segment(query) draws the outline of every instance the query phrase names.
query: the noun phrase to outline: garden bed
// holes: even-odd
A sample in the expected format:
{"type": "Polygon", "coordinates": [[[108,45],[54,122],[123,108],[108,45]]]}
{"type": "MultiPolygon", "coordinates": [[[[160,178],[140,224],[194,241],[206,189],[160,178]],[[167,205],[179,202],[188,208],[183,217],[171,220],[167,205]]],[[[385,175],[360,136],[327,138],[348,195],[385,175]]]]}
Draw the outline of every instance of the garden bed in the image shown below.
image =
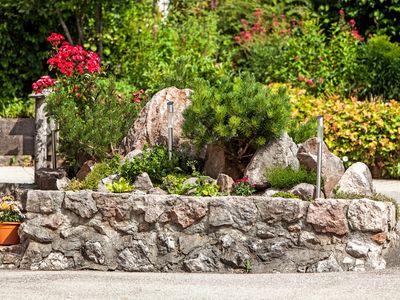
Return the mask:
{"type": "Polygon", "coordinates": [[[27,195],[26,219],[20,229],[22,243],[16,251],[6,247],[0,250],[0,267],[39,270],[83,269],[137,271],[178,272],[315,272],[380,269],[386,268],[385,255],[396,244],[397,236],[395,232],[396,218],[395,206],[391,203],[374,201],[368,199],[346,200],[318,200],[314,202],[261,196],[239,197],[230,196],[214,197],[197,197],[169,195],[100,193],[87,191],[71,192],[30,190],[27,195]]]}

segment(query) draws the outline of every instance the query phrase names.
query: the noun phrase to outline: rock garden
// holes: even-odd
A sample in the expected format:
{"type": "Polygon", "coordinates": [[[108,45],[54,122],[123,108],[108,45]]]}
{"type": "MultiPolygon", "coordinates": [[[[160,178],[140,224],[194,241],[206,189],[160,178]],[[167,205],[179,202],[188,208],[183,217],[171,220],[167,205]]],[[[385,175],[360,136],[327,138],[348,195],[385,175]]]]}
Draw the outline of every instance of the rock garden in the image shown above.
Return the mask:
{"type": "MultiPolygon", "coordinates": [[[[241,32],[227,39],[231,31],[218,26],[212,17],[222,18],[221,11],[230,13],[229,8],[219,11],[217,0],[194,6],[187,20],[179,20],[185,15],[170,13],[177,19],[168,19],[168,10],[153,14],[155,24],[140,29],[153,41],[170,39],[163,26],[171,21],[181,25],[192,34],[178,34],[180,47],[197,48],[203,40],[215,58],[211,64],[201,55],[197,56],[185,48],[187,56],[175,56],[173,42],[167,42],[149,57],[136,43],[136,60],[129,56],[112,61],[113,49],[83,43],[83,31],[79,31],[79,43],[73,43],[71,36],[54,32],[46,38],[52,48],[47,61],[51,74],[40,77],[32,86],[36,103],[35,186],[21,191],[11,191],[0,198],[0,269],[137,271],[142,272],[216,272],[220,273],[327,272],[382,270],[399,247],[398,204],[392,199],[375,192],[371,177],[399,177],[400,107],[387,91],[376,87],[377,77],[367,79],[358,74],[365,74],[374,55],[373,49],[379,41],[394,49],[399,47],[383,37],[372,37],[367,43],[357,30],[356,23],[341,10],[325,36],[309,15],[300,9],[291,18],[262,9],[253,0],[248,19],[241,19],[241,32]],[[174,69],[161,70],[151,62],[164,55],[175,58],[163,67],[174,65],[174,69]],[[202,36],[192,40],[195,32],[203,32],[203,27],[197,27],[202,19],[211,36],[218,35],[221,43],[202,36]],[[133,69],[137,72],[134,86],[119,79],[120,74],[133,69]],[[380,100],[369,102],[358,99],[374,92],[380,100]],[[304,44],[315,50],[315,57],[302,51],[304,44]],[[47,147],[53,145],[51,167],[47,160],[47,147]],[[345,61],[352,61],[352,72],[348,71],[345,61]],[[321,123],[317,134],[317,115],[321,123]],[[46,139],[51,134],[51,143],[46,139]]],[[[286,10],[283,4],[270,10],[286,10]]],[[[121,46],[121,53],[134,54],[121,46]]],[[[135,17],[143,12],[135,10],[135,17]]]]}

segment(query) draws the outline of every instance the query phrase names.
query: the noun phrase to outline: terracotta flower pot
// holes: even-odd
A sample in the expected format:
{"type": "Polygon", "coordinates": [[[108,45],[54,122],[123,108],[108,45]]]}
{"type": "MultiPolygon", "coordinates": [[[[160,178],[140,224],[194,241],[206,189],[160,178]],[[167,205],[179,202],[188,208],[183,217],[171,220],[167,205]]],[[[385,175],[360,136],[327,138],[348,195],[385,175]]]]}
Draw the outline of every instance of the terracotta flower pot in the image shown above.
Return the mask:
{"type": "Polygon", "coordinates": [[[0,245],[12,245],[19,244],[20,241],[18,233],[18,229],[21,223],[19,222],[0,222],[0,245]]]}

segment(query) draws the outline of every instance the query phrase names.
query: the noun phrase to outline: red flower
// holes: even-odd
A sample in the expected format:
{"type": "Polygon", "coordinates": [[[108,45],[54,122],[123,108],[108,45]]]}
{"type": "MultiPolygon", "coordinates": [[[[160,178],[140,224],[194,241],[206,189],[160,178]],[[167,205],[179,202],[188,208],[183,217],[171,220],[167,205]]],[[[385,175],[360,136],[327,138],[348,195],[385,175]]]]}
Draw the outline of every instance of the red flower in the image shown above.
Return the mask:
{"type": "Polygon", "coordinates": [[[354,29],[356,30],[352,30],[351,33],[354,38],[360,41],[364,41],[364,37],[363,37],[359,34],[358,30],[354,29]]]}
{"type": "Polygon", "coordinates": [[[48,41],[55,47],[59,45],[61,41],[65,40],[65,38],[60,34],[56,33],[52,33],[51,35],[47,37],[47,41],[48,41]]]}
{"type": "Polygon", "coordinates": [[[241,19],[241,23],[246,26],[250,25],[249,24],[247,20],[243,19],[241,19]]]}
{"type": "Polygon", "coordinates": [[[36,94],[41,93],[45,87],[46,88],[52,86],[56,84],[56,79],[54,79],[47,75],[43,76],[38,80],[36,82],[32,84],[32,88],[35,93],[36,94]]]}
{"type": "Polygon", "coordinates": [[[308,79],[306,82],[307,85],[310,86],[314,86],[315,83],[313,79],[308,79]]]}
{"type": "Polygon", "coordinates": [[[342,9],[339,10],[339,15],[342,16],[346,15],[345,14],[344,10],[342,9]]]}
{"type": "Polygon", "coordinates": [[[253,14],[256,18],[260,18],[262,14],[262,12],[261,8],[256,8],[253,14]]]}
{"type": "Polygon", "coordinates": [[[352,18],[349,22],[349,24],[352,28],[353,27],[356,25],[356,21],[353,19],[352,18]]]}
{"type": "Polygon", "coordinates": [[[299,75],[297,78],[298,81],[304,81],[305,79],[306,78],[302,75],[299,75]]]}

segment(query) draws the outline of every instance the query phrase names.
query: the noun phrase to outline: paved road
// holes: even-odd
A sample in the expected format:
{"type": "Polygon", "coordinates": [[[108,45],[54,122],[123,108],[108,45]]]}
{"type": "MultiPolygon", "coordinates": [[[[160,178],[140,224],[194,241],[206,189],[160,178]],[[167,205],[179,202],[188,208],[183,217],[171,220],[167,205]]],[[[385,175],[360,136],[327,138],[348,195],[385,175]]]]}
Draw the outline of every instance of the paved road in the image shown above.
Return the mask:
{"type": "Polygon", "coordinates": [[[266,299],[288,300],[293,299],[336,299],[340,300],[351,299],[373,300],[388,299],[400,299],[400,269],[389,269],[384,271],[360,273],[353,272],[339,273],[307,274],[243,274],[235,275],[227,274],[141,273],[105,272],[87,271],[42,272],[30,271],[0,271],[0,299],[47,299],[94,299],[98,300],[105,299],[197,299],[243,299],[247,300],[266,299]]]}
{"type": "Polygon", "coordinates": [[[376,190],[376,192],[381,193],[388,196],[393,198],[398,202],[400,203],[400,180],[373,180],[373,183],[376,190]]]}

